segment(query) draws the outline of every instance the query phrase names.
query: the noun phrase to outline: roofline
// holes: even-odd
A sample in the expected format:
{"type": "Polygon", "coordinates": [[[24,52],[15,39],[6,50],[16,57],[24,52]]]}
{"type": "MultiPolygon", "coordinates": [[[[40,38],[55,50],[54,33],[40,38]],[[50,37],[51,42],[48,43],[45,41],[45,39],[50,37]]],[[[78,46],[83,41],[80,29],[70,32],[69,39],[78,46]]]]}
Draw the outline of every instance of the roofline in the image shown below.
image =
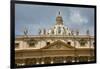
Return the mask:
{"type": "Polygon", "coordinates": [[[74,35],[76,36],[72,35],[73,36],[69,35],[71,36],[65,35],[61,36],[63,35],[28,35],[30,36],[18,35],[20,36],[17,36],[16,35],[15,40],[20,39],[24,39],[37,38],[37,39],[44,38],[89,38],[94,39],[94,36],[82,35],[77,35],[79,36],[74,35]]]}

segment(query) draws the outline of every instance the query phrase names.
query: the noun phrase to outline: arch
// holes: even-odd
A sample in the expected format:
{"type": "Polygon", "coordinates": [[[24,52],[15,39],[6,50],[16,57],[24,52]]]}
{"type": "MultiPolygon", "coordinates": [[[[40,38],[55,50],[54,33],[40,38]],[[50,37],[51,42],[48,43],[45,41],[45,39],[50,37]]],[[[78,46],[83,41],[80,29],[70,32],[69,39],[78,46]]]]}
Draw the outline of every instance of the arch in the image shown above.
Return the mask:
{"type": "Polygon", "coordinates": [[[45,65],[46,64],[50,64],[51,62],[51,58],[49,57],[45,57],[44,60],[45,65]]]}
{"type": "Polygon", "coordinates": [[[79,62],[88,62],[88,57],[86,56],[80,56],[79,58],[79,62]]]}
{"type": "Polygon", "coordinates": [[[70,56],[66,57],[66,59],[67,63],[71,63],[72,62],[72,58],[73,57],[70,56]]]}
{"type": "Polygon", "coordinates": [[[36,58],[27,58],[25,62],[26,65],[32,65],[36,64],[36,58]]]}

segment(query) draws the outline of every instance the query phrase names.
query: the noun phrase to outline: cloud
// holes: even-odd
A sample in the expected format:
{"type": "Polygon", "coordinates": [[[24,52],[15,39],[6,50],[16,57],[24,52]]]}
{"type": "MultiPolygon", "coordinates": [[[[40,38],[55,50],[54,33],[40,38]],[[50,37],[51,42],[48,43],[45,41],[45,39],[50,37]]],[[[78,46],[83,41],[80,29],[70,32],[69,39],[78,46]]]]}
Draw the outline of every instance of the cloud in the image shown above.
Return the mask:
{"type": "Polygon", "coordinates": [[[82,23],[88,23],[88,20],[84,17],[81,15],[80,11],[76,10],[71,10],[70,15],[70,21],[73,23],[81,24],[82,23]]]}

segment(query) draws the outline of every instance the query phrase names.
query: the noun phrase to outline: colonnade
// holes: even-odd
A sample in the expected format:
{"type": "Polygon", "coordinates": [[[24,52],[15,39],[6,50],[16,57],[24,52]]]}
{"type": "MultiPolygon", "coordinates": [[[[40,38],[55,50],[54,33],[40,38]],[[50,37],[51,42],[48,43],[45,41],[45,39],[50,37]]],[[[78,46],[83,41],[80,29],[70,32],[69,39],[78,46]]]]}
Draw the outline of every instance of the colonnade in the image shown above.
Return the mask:
{"type": "Polygon", "coordinates": [[[33,58],[20,59],[16,59],[16,65],[18,66],[23,65],[21,66],[26,65],[33,65],[46,64],[50,64],[63,63],[68,63],[81,62],[87,62],[94,61],[94,57],[88,56],[79,56],[75,57],[69,56],[66,57],[62,56],[63,57],[59,56],[61,57],[57,56],[59,57],[47,57],[33,58]]]}

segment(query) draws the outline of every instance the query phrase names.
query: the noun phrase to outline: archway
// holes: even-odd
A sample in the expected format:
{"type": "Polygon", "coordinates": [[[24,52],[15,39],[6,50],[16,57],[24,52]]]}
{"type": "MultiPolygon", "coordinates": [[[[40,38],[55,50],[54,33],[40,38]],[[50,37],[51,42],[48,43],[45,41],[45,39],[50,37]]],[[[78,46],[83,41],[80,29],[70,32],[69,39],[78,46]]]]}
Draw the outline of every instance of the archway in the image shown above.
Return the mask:
{"type": "Polygon", "coordinates": [[[45,57],[44,60],[45,65],[46,64],[50,64],[51,62],[51,58],[49,57],[45,57]]]}
{"type": "Polygon", "coordinates": [[[25,64],[28,65],[32,65],[36,64],[36,59],[35,58],[31,58],[31,60],[29,57],[27,60],[26,58],[25,64]]]}

